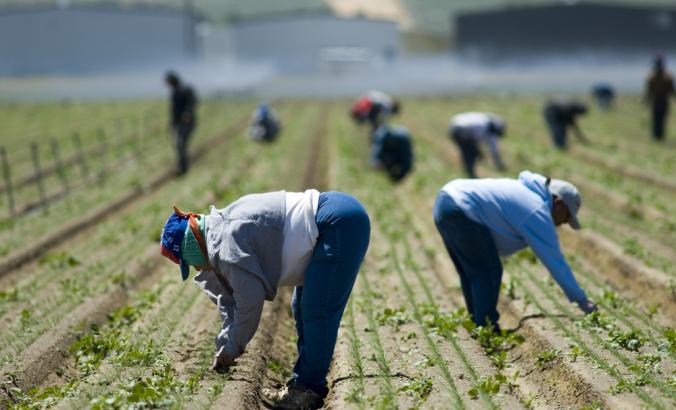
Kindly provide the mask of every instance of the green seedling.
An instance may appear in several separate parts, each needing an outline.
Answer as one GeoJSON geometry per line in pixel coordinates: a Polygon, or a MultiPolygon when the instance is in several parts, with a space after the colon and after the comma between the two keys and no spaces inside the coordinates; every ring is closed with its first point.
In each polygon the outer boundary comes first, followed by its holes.
{"type": "Polygon", "coordinates": [[[499,393],[501,385],[506,385],[511,392],[517,386],[510,381],[505,375],[501,373],[496,374],[488,377],[484,377],[468,391],[468,395],[473,399],[478,399],[480,392],[483,392],[490,395],[495,395],[499,393]]]}
{"type": "Polygon", "coordinates": [[[658,350],[671,353],[673,354],[676,353],[676,330],[670,327],[663,330],[663,335],[665,339],[658,347],[658,350]]]}
{"type": "Polygon", "coordinates": [[[45,255],[38,260],[38,263],[42,266],[48,266],[52,268],[58,269],[62,269],[77,266],[81,264],[79,260],[66,252],[50,252],[45,255]]]}
{"type": "Polygon", "coordinates": [[[646,338],[641,331],[636,329],[624,332],[616,328],[610,330],[606,341],[610,342],[612,347],[621,347],[629,351],[638,352],[639,348],[644,344],[647,339],[646,338]]]}
{"type": "Polygon", "coordinates": [[[636,238],[631,238],[624,241],[623,250],[625,254],[641,259],[645,259],[646,255],[645,249],[641,246],[636,238]]]}
{"type": "Polygon", "coordinates": [[[433,383],[431,379],[427,377],[422,376],[408,382],[401,387],[400,387],[399,391],[407,393],[415,398],[418,405],[426,400],[432,391],[433,383]]]}
{"type": "Polygon", "coordinates": [[[570,350],[566,353],[571,359],[572,362],[576,362],[578,357],[582,357],[586,356],[586,352],[577,345],[569,345],[570,350]]]}
{"type": "Polygon", "coordinates": [[[12,290],[0,291],[0,303],[9,302],[15,302],[19,300],[19,293],[17,288],[16,288],[12,290]]]}
{"type": "Polygon", "coordinates": [[[288,378],[286,377],[290,376],[290,372],[286,366],[282,363],[275,359],[272,359],[266,363],[266,367],[274,373],[279,376],[283,378],[288,378]]]}
{"type": "Polygon", "coordinates": [[[16,388],[12,388],[12,395],[14,402],[9,408],[10,410],[45,409],[53,406],[63,399],[69,397],[74,397],[77,392],[78,385],[76,379],[62,386],[51,386],[43,388],[35,388],[25,393],[20,389],[16,388]]]}
{"type": "Polygon", "coordinates": [[[513,279],[511,277],[507,283],[503,283],[501,284],[501,288],[506,292],[507,296],[510,300],[516,300],[517,298],[516,291],[516,287],[513,279]]]}
{"type": "Polygon", "coordinates": [[[134,378],[126,380],[118,390],[96,398],[91,401],[91,408],[95,410],[127,408],[160,408],[177,407],[178,403],[176,396],[182,393],[194,393],[197,386],[194,380],[184,382],[177,379],[174,371],[168,363],[159,369],[153,369],[150,376],[138,379],[134,378]]]}
{"type": "Polygon", "coordinates": [[[410,316],[406,312],[405,307],[400,307],[395,309],[386,308],[380,313],[375,318],[377,323],[382,326],[385,325],[389,325],[393,326],[397,331],[400,326],[410,322],[411,320],[410,316]]]}
{"type": "Polygon", "coordinates": [[[424,325],[437,334],[443,337],[448,338],[452,337],[460,326],[471,332],[474,326],[465,308],[460,308],[450,313],[439,312],[434,306],[430,306],[426,312],[424,306],[421,310],[426,316],[431,313],[432,317],[425,320],[424,325]]]}
{"type": "Polygon", "coordinates": [[[559,349],[552,349],[541,353],[537,355],[536,365],[539,369],[543,369],[550,363],[556,360],[559,356],[561,352],[559,349]]]}

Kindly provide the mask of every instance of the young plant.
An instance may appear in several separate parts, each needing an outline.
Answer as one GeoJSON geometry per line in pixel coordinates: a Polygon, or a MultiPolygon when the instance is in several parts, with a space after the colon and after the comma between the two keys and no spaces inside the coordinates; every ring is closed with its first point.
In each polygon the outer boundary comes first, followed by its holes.
{"type": "Polygon", "coordinates": [[[561,352],[559,349],[550,349],[552,350],[545,351],[537,355],[536,365],[539,369],[543,369],[550,363],[556,360],[559,356],[561,352]]]}

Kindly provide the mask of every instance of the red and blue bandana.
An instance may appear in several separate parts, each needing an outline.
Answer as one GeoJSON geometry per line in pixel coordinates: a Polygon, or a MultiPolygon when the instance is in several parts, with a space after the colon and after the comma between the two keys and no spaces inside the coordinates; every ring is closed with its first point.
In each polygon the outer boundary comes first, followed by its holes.
{"type": "Polygon", "coordinates": [[[181,247],[188,224],[188,215],[184,214],[174,207],[174,211],[168,218],[164,226],[161,237],[161,254],[171,260],[175,263],[180,265],[181,274],[184,281],[189,277],[189,266],[182,259],[182,251],[181,247]]]}

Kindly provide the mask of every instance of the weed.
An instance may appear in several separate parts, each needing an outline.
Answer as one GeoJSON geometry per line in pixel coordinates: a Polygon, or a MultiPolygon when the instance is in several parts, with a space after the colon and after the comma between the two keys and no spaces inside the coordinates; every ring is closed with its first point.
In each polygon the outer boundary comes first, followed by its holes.
{"type": "Polygon", "coordinates": [[[431,379],[427,377],[422,376],[408,382],[401,387],[398,391],[406,392],[415,398],[418,404],[425,401],[431,393],[433,387],[433,383],[431,379]]]}
{"type": "Polygon", "coordinates": [[[38,263],[42,266],[48,266],[52,268],[58,269],[62,269],[77,266],[81,264],[79,260],[74,257],[66,252],[50,252],[45,255],[38,260],[38,263]]]}
{"type": "Polygon", "coordinates": [[[641,246],[636,238],[631,238],[624,241],[623,248],[624,253],[631,256],[641,259],[645,258],[646,253],[643,247],[641,246]]]}
{"type": "Polygon", "coordinates": [[[513,383],[502,373],[498,373],[492,376],[484,377],[467,392],[471,399],[478,399],[480,392],[483,392],[492,395],[498,394],[502,385],[507,386],[510,392],[514,390],[518,386],[513,383]]]}
{"type": "Polygon", "coordinates": [[[73,397],[77,392],[77,381],[74,380],[62,386],[51,386],[43,388],[36,388],[32,389],[26,393],[17,388],[12,389],[12,395],[15,401],[9,408],[10,410],[29,409],[45,409],[53,406],[66,397],[73,397]]]}
{"type": "Polygon", "coordinates": [[[619,380],[616,384],[611,387],[611,393],[617,395],[615,394],[619,394],[631,391],[630,386],[623,380],[619,380]]]}
{"type": "Polygon", "coordinates": [[[19,296],[18,289],[15,288],[14,290],[8,290],[4,291],[0,290],[0,302],[15,302],[19,300],[19,296]]]}
{"type": "Polygon", "coordinates": [[[624,332],[616,328],[610,330],[606,341],[610,342],[612,347],[621,347],[630,351],[637,352],[641,346],[645,343],[646,339],[642,332],[636,329],[624,332]]]}
{"type": "Polygon", "coordinates": [[[526,262],[532,264],[537,263],[538,259],[534,252],[530,248],[526,248],[516,253],[510,260],[513,262],[526,262]]]}
{"type": "Polygon", "coordinates": [[[397,331],[401,325],[411,322],[410,316],[406,312],[405,307],[400,307],[395,309],[385,308],[382,312],[377,315],[375,319],[378,324],[382,326],[387,324],[393,326],[397,331]]]}
{"type": "Polygon", "coordinates": [[[543,369],[550,363],[556,360],[559,356],[561,352],[559,349],[550,349],[552,350],[545,351],[537,355],[536,365],[539,369],[543,369]]]}
{"type": "Polygon", "coordinates": [[[506,283],[501,284],[501,288],[502,288],[506,291],[507,297],[511,300],[516,300],[517,298],[516,291],[516,287],[513,279],[511,277],[508,282],[505,284],[506,283]]]}
{"type": "Polygon", "coordinates": [[[676,353],[676,331],[672,328],[667,328],[663,331],[663,335],[665,339],[658,347],[658,350],[665,352],[668,352],[673,354],[676,353]]]}
{"type": "Polygon", "coordinates": [[[604,407],[602,403],[597,402],[593,402],[592,404],[581,407],[579,410],[602,410],[604,407]]]}
{"type": "Polygon", "coordinates": [[[193,381],[182,382],[175,377],[174,371],[169,364],[166,364],[159,369],[153,369],[150,377],[132,378],[124,381],[121,388],[116,391],[94,399],[91,402],[91,408],[95,410],[106,409],[131,408],[144,408],[177,407],[177,402],[176,396],[181,393],[193,393],[198,385],[193,381]]]}
{"type": "Polygon", "coordinates": [[[433,306],[423,306],[421,309],[421,313],[425,314],[425,312],[433,316],[429,319],[425,320],[424,325],[440,336],[447,338],[452,337],[457,331],[457,327],[462,327],[470,331],[472,330],[474,326],[465,308],[460,308],[449,314],[440,312],[433,306]]]}
{"type": "Polygon", "coordinates": [[[282,363],[275,359],[272,359],[266,363],[266,367],[274,373],[283,378],[286,378],[291,375],[287,367],[282,363]]]}
{"type": "Polygon", "coordinates": [[[569,345],[570,350],[566,353],[571,359],[572,363],[576,361],[578,357],[582,356],[586,356],[586,352],[577,345],[569,345]]]}
{"type": "Polygon", "coordinates": [[[360,405],[364,405],[366,401],[366,398],[362,390],[358,387],[353,387],[346,396],[346,401],[353,404],[360,405]]]}

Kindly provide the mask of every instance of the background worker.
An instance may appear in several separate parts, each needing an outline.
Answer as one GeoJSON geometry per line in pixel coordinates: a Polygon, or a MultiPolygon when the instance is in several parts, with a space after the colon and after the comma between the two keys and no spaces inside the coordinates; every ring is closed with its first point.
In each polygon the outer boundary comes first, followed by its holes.
{"type": "Polygon", "coordinates": [[[442,188],[437,197],[433,213],[435,223],[459,275],[467,309],[473,320],[478,326],[495,325],[499,331],[497,306],[503,269],[499,256],[506,256],[526,247],[530,247],[547,269],[571,302],[575,302],[587,314],[597,309],[578,284],[560,249],[556,228],[566,222],[574,229],[580,229],[577,214],[581,205],[581,196],[573,184],[560,180],[550,180],[539,174],[523,171],[517,179],[459,179],[451,181],[442,188]]]}
{"type": "Polygon", "coordinates": [[[454,140],[460,150],[464,168],[467,174],[471,178],[476,178],[475,167],[476,161],[482,157],[480,148],[480,144],[484,143],[488,146],[496,168],[503,172],[506,168],[500,155],[497,139],[505,134],[506,126],[505,121],[501,118],[493,114],[480,112],[468,112],[455,115],[451,118],[448,132],[450,137],[454,140]]]}
{"type": "Polygon", "coordinates": [[[565,99],[550,99],[546,104],[543,110],[543,114],[551,135],[555,147],[562,149],[567,149],[567,130],[570,128],[578,139],[586,144],[588,140],[577,124],[577,117],[587,113],[587,106],[581,102],[565,99]]]}
{"type": "Polygon", "coordinates": [[[412,169],[413,165],[413,152],[412,141],[408,130],[402,127],[393,127],[383,123],[375,132],[373,136],[373,144],[371,148],[371,153],[370,164],[375,168],[385,170],[392,181],[397,182],[401,181],[412,169]]]}
{"type": "Polygon", "coordinates": [[[171,90],[170,103],[170,118],[176,151],[177,151],[178,169],[179,174],[185,174],[188,169],[188,144],[196,124],[196,117],[195,113],[197,104],[197,98],[193,89],[189,86],[183,83],[177,73],[170,71],[165,74],[165,82],[171,90]]]}
{"type": "Polygon", "coordinates": [[[670,98],[675,96],[674,84],[672,75],[666,69],[666,65],[663,56],[659,55],[655,57],[653,71],[646,80],[645,91],[645,101],[650,104],[652,116],[652,135],[655,140],[663,140],[665,135],[665,125],[668,117],[670,104],[670,98]]]}
{"type": "Polygon", "coordinates": [[[592,87],[592,96],[601,110],[605,111],[611,108],[614,102],[615,96],[615,91],[611,84],[604,82],[599,82],[592,87]]]}
{"type": "Polygon", "coordinates": [[[281,128],[281,126],[277,117],[273,110],[265,103],[261,103],[253,113],[251,122],[248,133],[250,138],[257,141],[270,142],[275,140],[281,128]]]}
{"type": "Polygon", "coordinates": [[[371,127],[373,133],[378,127],[386,122],[392,115],[397,115],[400,111],[400,102],[384,92],[372,90],[360,97],[352,106],[351,114],[354,120],[359,124],[368,122],[371,127]]]}
{"type": "Polygon", "coordinates": [[[311,409],[320,408],[328,392],[326,377],[334,350],[341,318],[369,243],[370,223],[364,207],[353,197],[344,193],[309,190],[303,192],[275,192],[246,195],[223,209],[211,208],[208,214],[183,213],[175,209],[166,222],[161,237],[161,253],[179,265],[183,280],[188,278],[190,265],[201,271],[193,279],[216,305],[223,321],[221,330],[216,339],[216,347],[212,369],[224,373],[245,350],[258,328],[265,299],[273,301],[280,286],[295,286],[291,308],[296,321],[298,358],[286,390],[277,404],[278,408],[311,409]]]}

